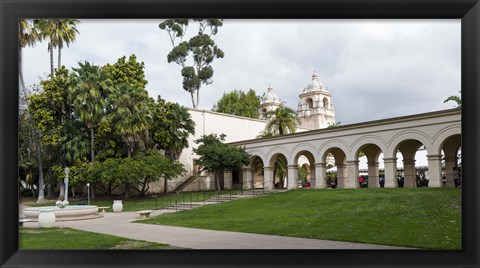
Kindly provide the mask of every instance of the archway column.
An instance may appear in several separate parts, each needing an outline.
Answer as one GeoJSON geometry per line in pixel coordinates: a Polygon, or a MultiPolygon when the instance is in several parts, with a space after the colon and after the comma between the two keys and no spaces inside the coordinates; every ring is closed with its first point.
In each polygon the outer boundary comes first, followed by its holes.
{"type": "Polygon", "coordinates": [[[272,167],[264,167],[264,189],[270,191],[274,189],[274,181],[273,174],[274,168],[272,167]]]}
{"type": "Polygon", "coordinates": [[[416,175],[415,164],[416,160],[414,159],[405,159],[403,160],[404,166],[404,187],[407,188],[416,188],[416,175]]]}
{"type": "Polygon", "coordinates": [[[336,161],[337,171],[337,188],[345,188],[346,182],[346,167],[343,163],[337,163],[336,161]]]}
{"type": "Polygon", "coordinates": [[[398,187],[397,178],[397,169],[396,165],[397,161],[397,158],[384,158],[385,175],[385,188],[394,188],[398,187]]]}
{"type": "Polygon", "coordinates": [[[243,189],[252,189],[253,185],[252,174],[252,168],[248,167],[244,167],[242,170],[243,174],[243,179],[242,184],[243,189]]]}
{"type": "Polygon", "coordinates": [[[224,171],[224,189],[232,189],[232,171],[224,171]]]}
{"type": "Polygon", "coordinates": [[[358,179],[359,173],[359,161],[357,160],[349,160],[351,161],[347,161],[347,178],[346,183],[344,188],[359,188],[359,183],[358,179]]]}
{"type": "Polygon", "coordinates": [[[456,165],[457,161],[457,157],[455,155],[453,156],[445,156],[445,164],[446,182],[446,187],[455,187],[455,184],[453,174],[453,169],[456,165]]]}
{"type": "Polygon", "coordinates": [[[428,161],[429,181],[428,187],[440,187],[442,186],[442,182],[441,169],[442,169],[441,164],[441,160],[442,156],[440,155],[427,155],[428,161]]]}
{"type": "Polygon", "coordinates": [[[371,188],[379,188],[379,162],[373,161],[369,161],[367,162],[368,166],[368,187],[371,188]]]}
{"type": "Polygon", "coordinates": [[[316,172],[315,165],[312,163],[310,166],[310,188],[315,188],[317,178],[316,177],[316,172]]]}
{"type": "Polygon", "coordinates": [[[287,185],[287,189],[297,189],[298,187],[298,165],[287,165],[288,179],[287,185]]]}
{"type": "Polygon", "coordinates": [[[315,163],[315,176],[316,174],[315,183],[315,189],[325,189],[327,188],[326,179],[326,163],[315,163]]]}

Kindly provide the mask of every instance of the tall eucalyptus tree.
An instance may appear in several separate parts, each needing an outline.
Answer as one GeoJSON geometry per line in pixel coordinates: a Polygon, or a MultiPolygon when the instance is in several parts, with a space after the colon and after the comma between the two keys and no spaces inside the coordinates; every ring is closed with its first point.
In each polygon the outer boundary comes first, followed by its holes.
{"type": "Polygon", "coordinates": [[[167,56],[168,63],[174,62],[182,67],[181,72],[183,79],[183,86],[184,90],[190,93],[193,109],[199,105],[199,93],[201,84],[207,85],[213,83],[212,79],[214,72],[211,63],[217,58],[224,58],[224,53],[216,44],[212,37],[216,35],[219,29],[223,24],[222,19],[194,19],[198,24],[198,30],[196,35],[192,37],[187,41],[182,41],[186,34],[190,19],[168,19],[159,24],[159,29],[167,31],[173,48],[167,56]],[[190,58],[193,64],[188,64],[186,60],[190,58]]]}

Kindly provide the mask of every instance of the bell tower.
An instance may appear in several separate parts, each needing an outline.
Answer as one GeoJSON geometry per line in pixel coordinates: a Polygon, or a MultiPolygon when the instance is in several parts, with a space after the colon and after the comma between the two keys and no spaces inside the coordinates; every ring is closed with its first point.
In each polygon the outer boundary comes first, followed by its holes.
{"type": "Polygon", "coordinates": [[[261,99],[260,104],[257,109],[259,119],[266,120],[268,119],[266,113],[270,111],[274,111],[283,104],[282,103],[281,101],[273,91],[271,84],[270,84],[267,92],[262,95],[261,99]]]}
{"type": "Polygon", "coordinates": [[[299,126],[303,128],[312,129],[326,128],[331,123],[335,123],[335,113],[333,105],[331,101],[331,94],[325,86],[318,80],[318,76],[315,71],[312,76],[312,79],[308,85],[303,89],[303,93],[299,95],[300,100],[297,111],[297,117],[300,122],[299,126]]]}

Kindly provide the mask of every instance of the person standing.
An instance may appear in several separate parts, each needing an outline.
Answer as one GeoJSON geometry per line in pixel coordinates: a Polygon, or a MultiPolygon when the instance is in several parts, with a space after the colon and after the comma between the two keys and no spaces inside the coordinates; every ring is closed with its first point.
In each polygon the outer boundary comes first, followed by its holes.
{"type": "Polygon", "coordinates": [[[385,180],[383,176],[382,175],[379,179],[379,183],[381,188],[384,188],[385,182],[385,180]]]}

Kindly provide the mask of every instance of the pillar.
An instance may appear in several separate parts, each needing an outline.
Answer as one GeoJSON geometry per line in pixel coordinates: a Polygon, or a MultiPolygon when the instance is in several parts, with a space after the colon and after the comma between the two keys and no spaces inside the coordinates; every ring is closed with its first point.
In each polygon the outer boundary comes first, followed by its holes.
{"type": "Polygon", "coordinates": [[[442,156],[440,155],[427,155],[428,161],[429,181],[428,187],[442,187],[443,183],[442,182],[441,170],[442,170],[441,164],[441,160],[442,156]]]}
{"type": "Polygon", "coordinates": [[[384,158],[385,174],[385,188],[394,188],[398,187],[397,176],[397,171],[396,162],[397,158],[384,158]]]}
{"type": "Polygon", "coordinates": [[[315,188],[316,182],[316,170],[314,164],[312,164],[314,163],[310,164],[310,179],[309,177],[310,183],[310,187],[311,189],[315,188]]]}
{"type": "Polygon", "coordinates": [[[453,168],[456,166],[457,158],[456,156],[446,156],[445,159],[445,164],[446,182],[446,187],[455,187],[455,184],[453,174],[453,168]]]}
{"type": "Polygon", "coordinates": [[[368,166],[368,188],[379,188],[379,162],[373,161],[369,161],[367,162],[368,166]]]}
{"type": "Polygon", "coordinates": [[[315,166],[315,171],[316,179],[314,187],[316,189],[325,189],[327,188],[326,177],[326,163],[316,163],[315,166]]]}
{"type": "Polygon", "coordinates": [[[232,171],[224,171],[224,189],[232,189],[232,171]]]}
{"type": "Polygon", "coordinates": [[[252,169],[249,167],[245,167],[247,168],[243,168],[243,185],[243,189],[252,189],[253,185],[252,173],[252,169]]]}
{"type": "Polygon", "coordinates": [[[274,189],[274,183],[273,172],[274,168],[272,167],[264,167],[264,189],[270,191],[274,189]]]}
{"type": "Polygon", "coordinates": [[[347,161],[347,177],[346,181],[345,188],[359,188],[359,182],[358,178],[359,174],[359,161],[357,160],[349,160],[351,161],[347,161]]]}
{"type": "Polygon", "coordinates": [[[287,185],[287,189],[297,189],[298,187],[298,165],[287,165],[287,171],[288,175],[287,179],[288,179],[287,185]]]}
{"type": "Polygon", "coordinates": [[[403,160],[404,168],[404,187],[407,188],[416,188],[416,173],[415,164],[416,160],[414,159],[405,159],[403,160]]]}
{"type": "Polygon", "coordinates": [[[342,161],[342,163],[337,163],[336,161],[337,171],[337,188],[345,188],[346,182],[346,174],[345,170],[346,168],[342,161]]]}

